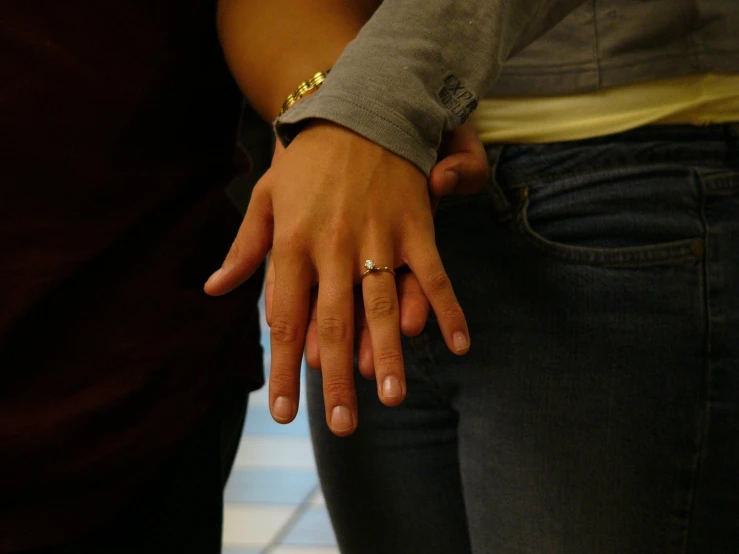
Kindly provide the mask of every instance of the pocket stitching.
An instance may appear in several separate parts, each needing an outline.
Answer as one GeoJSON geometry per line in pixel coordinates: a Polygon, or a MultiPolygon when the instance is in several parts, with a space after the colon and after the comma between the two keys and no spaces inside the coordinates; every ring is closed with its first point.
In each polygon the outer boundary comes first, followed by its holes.
{"type": "Polygon", "coordinates": [[[527,197],[521,202],[516,219],[516,226],[524,239],[539,250],[567,262],[584,265],[603,266],[638,266],[662,264],[688,258],[696,258],[702,256],[704,251],[703,238],[699,237],[642,246],[609,248],[603,248],[572,246],[547,239],[534,230],[528,219],[529,198],[527,197]]]}

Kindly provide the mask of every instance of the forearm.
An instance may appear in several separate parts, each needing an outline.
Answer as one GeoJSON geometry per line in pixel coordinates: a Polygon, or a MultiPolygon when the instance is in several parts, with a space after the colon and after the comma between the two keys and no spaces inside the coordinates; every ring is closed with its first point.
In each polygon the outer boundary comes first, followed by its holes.
{"type": "Polygon", "coordinates": [[[283,101],[301,83],[317,72],[331,68],[345,47],[356,35],[382,0],[218,0],[218,30],[225,57],[235,79],[253,107],[267,120],[273,120],[278,114],[283,101]]]}

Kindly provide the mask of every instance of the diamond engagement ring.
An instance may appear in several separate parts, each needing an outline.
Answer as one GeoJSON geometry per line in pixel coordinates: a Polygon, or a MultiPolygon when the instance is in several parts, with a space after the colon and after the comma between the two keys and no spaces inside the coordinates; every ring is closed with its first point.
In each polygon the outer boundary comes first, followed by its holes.
{"type": "Polygon", "coordinates": [[[362,279],[371,273],[378,272],[387,272],[394,276],[395,276],[395,272],[392,268],[388,267],[380,267],[376,266],[374,260],[366,260],[364,264],[365,271],[362,275],[362,279]]]}

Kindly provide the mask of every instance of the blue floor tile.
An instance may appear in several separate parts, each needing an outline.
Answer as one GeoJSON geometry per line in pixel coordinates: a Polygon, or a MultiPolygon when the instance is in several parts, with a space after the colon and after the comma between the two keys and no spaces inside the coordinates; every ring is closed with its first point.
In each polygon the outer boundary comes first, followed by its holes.
{"type": "Polygon", "coordinates": [[[296,546],[336,546],[336,539],[325,506],[311,506],[306,511],[289,531],[282,541],[282,544],[296,546]]]}
{"type": "Polygon", "coordinates": [[[231,503],[272,504],[282,504],[297,505],[304,501],[318,486],[318,479],[316,473],[310,470],[278,469],[237,469],[233,470],[225,490],[225,501],[231,503]]]}

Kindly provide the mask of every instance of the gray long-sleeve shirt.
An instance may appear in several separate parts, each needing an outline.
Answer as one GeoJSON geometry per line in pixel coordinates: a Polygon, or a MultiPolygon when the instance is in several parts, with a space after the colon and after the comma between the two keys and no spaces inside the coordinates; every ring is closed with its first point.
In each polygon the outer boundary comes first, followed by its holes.
{"type": "Polygon", "coordinates": [[[321,88],[277,120],[276,129],[283,142],[289,142],[308,118],[321,118],[342,124],[418,165],[427,174],[435,162],[442,131],[457,128],[475,108],[479,99],[493,88],[516,94],[552,94],[589,91],[606,86],[705,72],[739,73],[739,13],[734,0],[604,0],[597,3],[571,0],[386,0],[353,42],[349,44],[321,88]],[[503,86],[496,81],[507,61],[525,49],[520,57],[525,62],[507,77],[510,63],[503,74],[503,86]]]}

